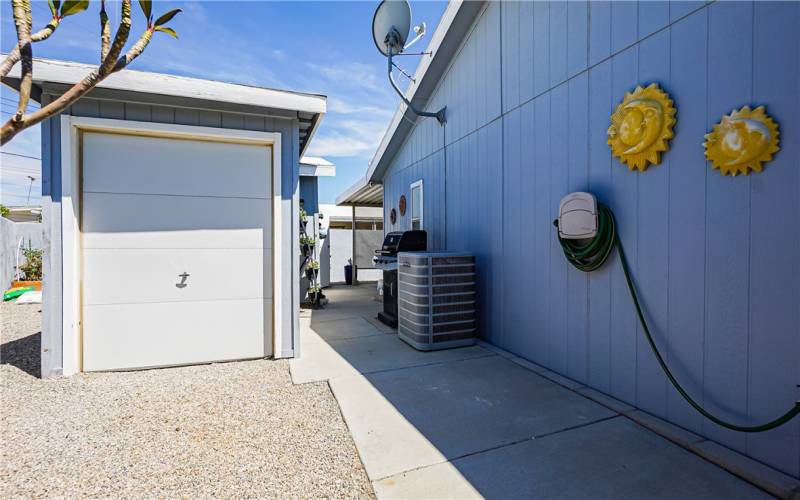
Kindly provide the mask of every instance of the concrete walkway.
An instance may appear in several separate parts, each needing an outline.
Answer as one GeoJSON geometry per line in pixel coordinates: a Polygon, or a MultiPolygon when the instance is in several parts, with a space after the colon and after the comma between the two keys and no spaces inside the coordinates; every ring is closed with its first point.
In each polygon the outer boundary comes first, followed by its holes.
{"type": "MultiPolygon", "coordinates": [[[[546,498],[763,498],[766,493],[636,423],[628,406],[587,389],[577,393],[578,384],[486,344],[471,347],[425,353],[414,350],[374,318],[381,305],[374,298],[374,284],[357,287],[335,287],[325,291],[331,302],[324,310],[301,312],[301,357],[290,362],[294,383],[327,380],[338,402],[377,496],[391,498],[541,497],[546,498]]],[[[686,439],[700,438],[686,431],[686,439]]]]}

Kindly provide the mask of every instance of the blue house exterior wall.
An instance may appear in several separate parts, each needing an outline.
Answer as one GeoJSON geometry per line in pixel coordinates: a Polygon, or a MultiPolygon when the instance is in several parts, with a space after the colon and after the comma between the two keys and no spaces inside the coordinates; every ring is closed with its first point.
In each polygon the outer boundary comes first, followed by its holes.
{"type": "Polygon", "coordinates": [[[319,213],[318,194],[318,178],[310,176],[301,176],[299,179],[299,196],[304,208],[308,214],[319,213]]]}
{"type": "Polygon", "coordinates": [[[490,342],[795,476],[800,478],[800,419],[767,433],[744,434],[726,430],[700,417],[667,382],[642,336],[616,255],[599,271],[586,275],[568,266],[551,226],[561,197],[571,191],[588,190],[613,209],[645,310],[661,349],[678,379],[709,411],[736,422],[760,423],[784,412],[800,394],[800,196],[800,2],[537,2],[489,3],[477,19],[430,101],[428,111],[447,105],[448,121],[444,128],[432,119],[419,120],[384,176],[385,230],[408,230],[410,212],[391,225],[387,213],[418,178],[424,181],[424,224],[432,248],[475,252],[478,258],[480,333],[490,342]],[[678,111],[674,139],[661,164],[642,173],[631,172],[610,155],[606,134],[613,107],[637,85],[657,81],[673,98],[678,111]],[[781,127],[781,149],[762,174],[724,178],[704,161],[702,138],[724,114],[745,105],[764,105],[781,127]]]}

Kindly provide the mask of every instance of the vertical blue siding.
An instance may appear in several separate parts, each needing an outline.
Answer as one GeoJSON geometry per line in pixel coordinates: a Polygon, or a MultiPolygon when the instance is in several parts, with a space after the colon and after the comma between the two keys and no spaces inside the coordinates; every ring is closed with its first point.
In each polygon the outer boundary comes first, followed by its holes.
{"type": "MultiPolygon", "coordinates": [[[[800,2],[690,2],[643,2],[489,3],[472,28],[433,95],[429,109],[448,105],[448,124],[442,128],[433,120],[420,120],[384,177],[386,215],[415,180],[425,180],[425,225],[432,247],[475,252],[478,258],[480,334],[493,343],[800,478],[800,421],[770,432],[747,436],[722,429],[699,416],[666,381],[642,335],[615,252],[606,267],[587,275],[567,266],[551,225],[561,196],[571,191],[588,190],[614,209],[620,234],[656,341],[679,380],[707,408],[730,420],[755,423],[774,418],[796,400],[800,378],[800,210],[800,2]],[[633,173],[611,156],[606,140],[611,112],[629,90],[655,81],[672,96],[678,111],[674,137],[661,165],[633,173]],[[703,156],[703,136],[725,114],[744,105],[764,105],[781,126],[781,149],[762,174],[732,178],[710,169],[703,156]]],[[[409,214],[401,218],[387,229],[408,229],[409,214]]]]}
{"type": "Polygon", "coordinates": [[[318,204],[318,184],[317,177],[309,176],[301,176],[299,179],[299,196],[304,208],[308,214],[319,213],[318,204]]]}
{"type": "MultiPolygon", "coordinates": [[[[768,103],[768,111],[783,127],[781,131],[781,151],[769,166],[772,170],[769,181],[757,175],[751,179],[750,208],[751,215],[749,276],[750,328],[748,347],[748,400],[747,415],[753,419],[765,420],[784,411],[780,402],[798,396],[782,381],[791,380],[800,383],[800,361],[795,357],[775,355],[784,350],[790,353],[800,353],[800,266],[796,258],[797,253],[785,249],[800,250],[800,234],[791,228],[800,228],[800,127],[797,122],[800,111],[800,43],[797,32],[800,21],[800,6],[796,3],[755,3],[753,14],[753,51],[761,56],[754,59],[754,75],[782,74],[782,78],[753,78],[752,104],[768,103]],[[793,337],[784,332],[793,325],[796,333],[793,337]]],[[[794,463],[799,470],[798,453],[786,443],[796,443],[800,430],[800,423],[794,421],[794,427],[783,428],[758,437],[747,437],[747,450],[758,456],[770,456],[777,463],[794,463]]]]}

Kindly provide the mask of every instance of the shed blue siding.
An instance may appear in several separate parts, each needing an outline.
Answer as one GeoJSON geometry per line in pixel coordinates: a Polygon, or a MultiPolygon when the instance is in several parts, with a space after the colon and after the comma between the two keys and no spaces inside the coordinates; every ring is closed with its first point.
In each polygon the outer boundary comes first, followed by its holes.
{"type": "Polygon", "coordinates": [[[442,128],[433,120],[419,120],[384,176],[386,230],[409,229],[409,213],[390,225],[387,214],[414,181],[423,178],[425,191],[424,222],[432,248],[470,251],[478,255],[481,333],[486,339],[513,352],[748,455],[796,477],[800,477],[800,420],[766,433],[747,435],[728,431],[701,418],[666,381],[643,338],[615,255],[601,270],[587,275],[572,269],[564,260],[551,223],[563,194],[588,189],[613,208],[644,307],[658,343],[679,380],[711,411],[736,422],[760,422],[777,416],[797,399],[800,371],[800,207],[800,2],[606,2],[490,3],[479,16],[434,93],[428,110],[447,105],[449,122],[442,128]],[[675,137],[661,164],[642,173],[630,172],[610,155],[606,133],[614,106],[639,83],[657,82],[671,95],[678,110],[675,137]],[[746,177],[723,177],[703,160],[703,135],[725,114],[744,105],[764,105],[781,126],[781,149],[763,173],[746,177]]]}

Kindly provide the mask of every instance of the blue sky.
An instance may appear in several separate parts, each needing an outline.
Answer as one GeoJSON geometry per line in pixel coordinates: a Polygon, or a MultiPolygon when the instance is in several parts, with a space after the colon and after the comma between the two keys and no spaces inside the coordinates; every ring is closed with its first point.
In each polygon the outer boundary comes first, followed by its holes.
{"type": "MultiPolygon", "coordinates": [[[[377,1],[353,2],[240,2],[236,1],[164,2],[156,1],[153,8],[155,16],[177,6],[185,11],[169,23],[180,35],[179,41],[158,32],[147,49],[130,68],[240,83],[324,94],[328,96],[328,112],[307,153],[326,157],[337,165],[337,177],[320,179],[320,198],[323,203],[334,201],[336,196],[363,174],[386,128],[399,100],[390,87],[385,74],[386,63],[375,47],[371,37],[370,25],[377,1]]],[[[36,176],[30,201],[38,203],[41,190],[38,159],[40,152],[39,131],[37,127],[18,136],[3,149],[0,185],[0,204],[13,205],[25,204],[30,181],[26,175],[36,176]]],[[[95,64],[99,57],[99,1],[94,0],[87,11],[67,18],[49,40],[34,45],[34,56],[95,64]]],[[[446,6],[446,1],[411,1],[414,24],[426,21],[430,38],[446,6]]],[[[10,2],[1,2],[0,40],[2,51],[6,54],[16,43],[10,2]]],[[[49,21],[49,9],[45,1],[33,1],[34,30],[49,21]]],[[[2,117],[5,122],[16,107],[16,93],[3,86],[2,93],[2,117]]],[[[133,41],[145,24],[138,6],[134,1],[133,41]]],[[[118,0],[106,3],[112,22],[119,17],[118,0]]],[[[409,74],[413,72],[418,58],[408,57],[400,61],[409,74]]],[[[425,48],[427,39],[414,48],[425,48]]]]}

